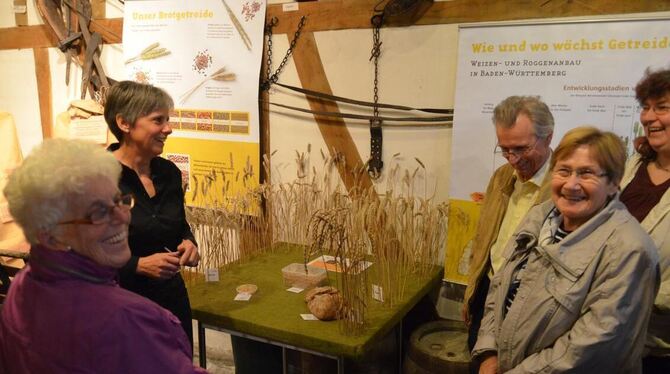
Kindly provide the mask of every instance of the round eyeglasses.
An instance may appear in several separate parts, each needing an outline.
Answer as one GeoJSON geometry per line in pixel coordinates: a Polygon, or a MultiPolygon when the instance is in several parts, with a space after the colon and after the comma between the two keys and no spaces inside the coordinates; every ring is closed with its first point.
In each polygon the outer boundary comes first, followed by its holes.
{"type": "Polygon", "coordinates": [[[670,104],[668,103],[660,103],[662,104],[652,105],[648,105],[646,104],[641,107],[641,114],[645,114],[649,112],[649,111],[653,111],[656,115],[664,115],[669,113],[670,111],[670,104]]]}
{"type": "Polygon", "coordinates": [[[509,148],[500,146],[501,145],[496,145],[494,153],[501,154],[504,158],[508,159],[513,156],[516,158],[520,158],[528,154],[536,145],[540,138],[536,138],[535,142],[529,145],[525,146],[509,148]]]}
{"type": "Polygon", "coordinates": [[[600,178],[609,175],[605,172],[599,173],[593,170],[587,168],[574,170],[567,168],[558,168],[553,171],[553,176],[562,179],[569,179],[572,174],[574,173],[578,180],[584,182],[592,182],[597,180],[600,178]]]}
{"type": "Polygon", "coordinates": [[[98,225],[108,223],[111,221],[114,213],[114,209],[120,209],[124,212],[128,212],[134,205],[134,198],[132,194],[116,196],[113,200],[113,204],[107,206],[101,205],[96,207],[86,218],[70,220],[68,221],[58,222],[59,225],[70,224],[81,224],[98,225]]]}

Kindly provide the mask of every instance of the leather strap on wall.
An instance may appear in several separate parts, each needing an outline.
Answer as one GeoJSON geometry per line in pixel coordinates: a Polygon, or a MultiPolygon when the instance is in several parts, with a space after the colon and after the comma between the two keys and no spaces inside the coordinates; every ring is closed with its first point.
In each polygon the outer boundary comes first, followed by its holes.
{"type": "Polygon", "coordinates": [[[370,133],[371,137],[370,150],[370,158],[368,162],[368,172],[373,179],[377,179],[383,167],[382,154],[382,146],[383,142],[382,129],[382,120],[379,118],[370,119],[370,133]]]}

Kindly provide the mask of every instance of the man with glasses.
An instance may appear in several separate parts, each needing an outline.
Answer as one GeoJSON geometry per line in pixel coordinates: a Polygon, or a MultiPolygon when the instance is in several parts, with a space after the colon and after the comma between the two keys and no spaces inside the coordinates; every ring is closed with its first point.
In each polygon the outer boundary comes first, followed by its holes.
{"type": "MultiPolygon", "coordinates": [[[[471,350],[476,342],[490,280],[495,272],[499,270],[505,260],[502,253],[507,242],[530,208],[550,198],[550,174],[548,168],[551,152],[550,145],[553,133],[554,119],[547,105],[536,96],[510,96],[495,107],[492,119],[494,124],[497,140],[496,152],[506,158],[507,163],[496,170],[489,182],[481,211],[481,217],[473,241],[470,261],[468,283],[465,293],[463,309],[463,318],[469,330],[468,345],[471,350]]],[[[472,363],[471,372],[478,372],[479,363],[472,363]]]]}

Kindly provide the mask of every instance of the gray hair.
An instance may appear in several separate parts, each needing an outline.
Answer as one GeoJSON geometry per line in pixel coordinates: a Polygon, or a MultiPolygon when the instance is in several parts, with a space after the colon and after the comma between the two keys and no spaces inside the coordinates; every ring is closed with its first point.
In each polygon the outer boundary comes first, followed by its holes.
{"type": "Polygon", "coordinates": [[[506,128],[511,128],[515,123],[518,115],[523,114],[527,115],[533,124],[535,134],[538,138],[545,139],[553,133],[554,125],[554,118],[547,105],[541,101],[539,96],[510,96],[502,101],[495,107],[492,118],[494,125],[506,128]]]}
{"type": "Polygon", "coordinates": [[[167,92],[160,88],[151,85],[138,83],[131,81],[121,81],[112,86],[107,94],[104,109],[104,114],[105,120],[110,130],[119,141],[123,141],[123,132],[118,126],[116,120],[117,114],[133,127],[138,118],[145,116],[157,110],[168,110],[173,109],[174,105],[173,100],[167,92]]]}
{"type": "Polygon", "coordinates": [[[36,147],[17,169],[12,172],[4,191],[11,215],[22,228],[26,239],[33,244],[38,243],[37,234],[41,231],[50,231],[67,213],[70,201],[68,197],[83,194],[91,178],[108,178],[117,184],[121,171],[121,166],[112,154],[99,145],[81,140],[51,139],[43,142],[40,146],[36,147]]]}

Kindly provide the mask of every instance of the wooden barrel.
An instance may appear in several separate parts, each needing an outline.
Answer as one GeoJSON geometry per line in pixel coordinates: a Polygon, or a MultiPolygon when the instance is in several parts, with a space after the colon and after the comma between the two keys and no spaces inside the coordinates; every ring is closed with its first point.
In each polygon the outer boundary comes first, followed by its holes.
{"type": "Polygon", "coordinates": [[[469,370],[470,355],[467,345],[467,331],[462,321],[439,320],[427,323],[419,327],[412,333],[403,366],[403,373],[408,374],[427,374],[431,373],[456,374],[467,374],[469,370]]]}

